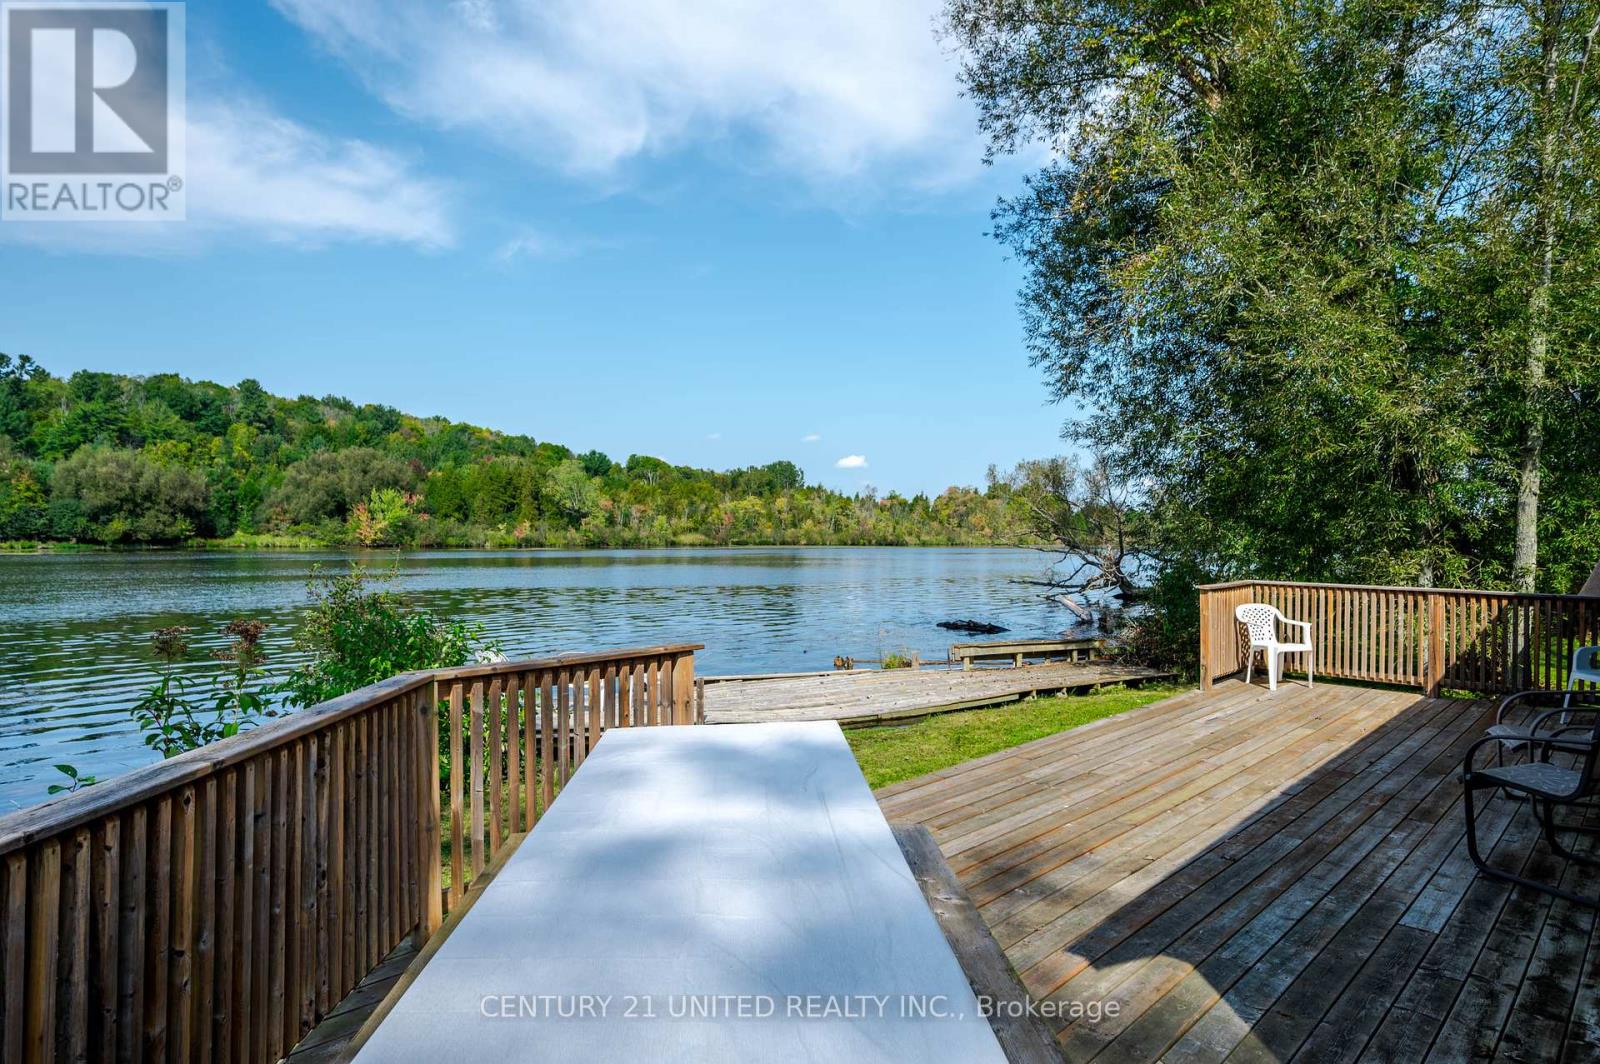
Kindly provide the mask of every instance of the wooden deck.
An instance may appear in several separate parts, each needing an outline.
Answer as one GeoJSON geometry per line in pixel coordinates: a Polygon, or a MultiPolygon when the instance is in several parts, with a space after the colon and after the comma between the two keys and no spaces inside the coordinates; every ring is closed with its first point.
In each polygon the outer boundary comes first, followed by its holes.
{"type": "Polygon", "coordinates": [[[1033,695],[1092,689],[1106,684],[1146,682],[1168,675],[1150,669],[1104,663],[1054,663],[1013,668],[981,669],[969,671],[917,670],[848,671],[763,678],[721,679],[707,676],[704,688],[705,721],[712,724],[833,719],[846,726],[879,723],[1012,701],[1033,695]]]}
{"type": "MultiPolygon", "coordinates": [[[[1600,942],[1594,912],[1478,877],[1464,852],[1458,771],[1463,749],[1485,728],[1491,706],[1353,686],[1283,687],[1275,694],[1233,681],[886,788],[878,796],[889,819],[925,823],[1036,1002],[1060,1012],[1052,1022],[1067,1060],[1128,1061],[1600,1061],[1600,942]]],[[[1499,797],[1489,802],[1481,827],[1498,863],[1594,890],[1596,877],[1551,858],[1520,808],[1499,797]]]]}

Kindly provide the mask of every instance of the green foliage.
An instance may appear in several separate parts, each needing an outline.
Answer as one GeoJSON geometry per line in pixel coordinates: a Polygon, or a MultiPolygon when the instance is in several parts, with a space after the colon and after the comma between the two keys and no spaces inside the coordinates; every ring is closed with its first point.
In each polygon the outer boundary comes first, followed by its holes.
{"type": "Polygon", "coordinates": [[[317,452],[288,466],[283,472],[281,483],[269,496],[267,505],[291,525],[307,525],[328,519],[342,521],[350,517],[355,507],[380,490],[397,490],[411,487],[412,473],[403,461],[369,447],[353,447],[345,450],[317,452]]]}
{"type": "Polygon", "coordinates": [[[446,620],[410,606],[397,592],[370,588],[370,582],[390,579],[392,574],[372,577],[364,567],[353,564],[347,571],[331,573],[315,567],[307,588],[311,602],[295,638],[296,646],[308,660],[290,673],[278,688],[288,706],[307,707],[403,672],[466,665],[479,651],[493,651],[483,642],[481,628],[456,620],[446,620]]]}
{"type": "Polygon", "coordinates": [[[86,444],[53,468],[51,532],[59,533],[64,525],[71,530],[71,538],[83,538],[109,544],[159,542],[192,537],[200,528],[208,502],[208,487],[202,475],[183,466],[162,463],[139,453],[86,444]]]}
{"type": "Polygon", "coordinates": [[[196,696],[192,682],[177,672],[175,666],[189,656],[188,628],[181,626],[159,629],[152,637],[152,649],[161,664],[157,681],[130,711],[146,745],[167,758],[234,735],[256,723],[260,717],[276,715],[257,686],[264,656],[258,643],[265,627],[262,622],[242,619],[231,622],[221,630],[232,638],[229,646],[215,655],[226,666],[211,680],[209,697],[196,696]]]}
{"type": "Polygon", "coordinates": [[[47,794],[54,795],[76,792],[83,788],[94,785],[98,782],[98,777],[91,775],[82,775],[76,767],[70,764],[58,763],[53,767],[67,779],[67,784],[51,784],[47,789],[47,794]]]}
{"type": "Polygon", "coordinates": [[[847,496],[806,484],[802,471],[789,460],[722,472],[683,467],[638,454],[619,462],[596,450],[578,456],[562,445],[330,397],[277,398],[250,380],[231,387],[164,374],[141,378],[85,372],[58,379],[29,359],[0,355],[0,539],[178,544],[193,537],[237,543],[402,547],[608,547],[759,544],[922,545],[1010,543],[1023,538],[1004,490],[953,489],[937,497],[847,496]]]}
{"type": "Polygon", "coordinates": [[[416,497],[393,488],[374,488],[367,502],[357,504],[351,514],[349,522],[352,538],[363,547],[405,546],[414,543],[418,538],[419,518],[414,508],[416,497]]]}
{"type": "Polygon", "coordinates": [[[1383,583],[1512,585],[1525,514],[1537,518],[1539,586],[1571,592],[1600,548],[1593,441],[1600,437],[1600,198],[1592,194],[1600,171],[1599,82],[1592,59],[1597,3],[1507,6],[1458,0],[1418,3],[1253,0],[1233,5],[950,0],[946,18],[993,153],[1047,141],[1053,159],[995,213],[995,232],[1028,266],[1022,301],[1030,348],[1056,396],[1089,412],[1071,431],[1143,490],[1153,547],[1208,574],[1383,583]]]}
{"type": "Polygon", "coordinates": [[[1126,621],[1117,642],[1116,654],[1118,658],[1192,678],[1198,676],[1199,607],[1195,585],[1206,582],[1207,575],[1192,562],[1181,560],[1161,567],[1149,588],[1144,590],[1141,604],[1126,621]]]}
{"type": "Polygon", "coordinates": [[[881,663],[882,670],[909,669],[912,665],[912,659],[909,651],[892,651],[884,654],[881,663]]]}

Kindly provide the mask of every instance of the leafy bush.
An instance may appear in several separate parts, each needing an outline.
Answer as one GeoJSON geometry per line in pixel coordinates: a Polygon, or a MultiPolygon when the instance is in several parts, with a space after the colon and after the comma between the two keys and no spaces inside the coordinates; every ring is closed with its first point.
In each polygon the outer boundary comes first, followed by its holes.
{"type": "Polygon", "coordinates": [[[368,502],[374,492],[384,489],[408,489],[415,478],[405,461],[370,447],[352,447],[343,450],[318,452],[290,465],[284,470],[282,483],[270,496],[268,505],[295,525],[310,525],[326,519],[345,521],[358,505],[368,502]]]}
{"type": "Polygon", "coordinates": [[[228,666],[214,680],[209,702],[192,694],[192,681],[177,673],[176,665],[187,658],[190,647],[187,627],[177,626],[160,629],[152,637],[152,647],[162,663],[158,680],[130,712],[143,735],[145,744],[167,758],[231,736],[254,724],[259,716],[275,715],[256,686],[265,657],[258,643],[266,627],[261,621],[236,619],[221,630],[233,638],[229,646],[215,655],[228,666]]]}
{"type": "Polygon", "coordinates": [[[278,688],[288,706],[307,707],[407,671],[465,665],[480,651],[490,651],[479,626],[443,619],[424,610],[412,609],[404,597],[393,591],[371,589],[371,581],[392,579],[392,573],[373,578],[363,566],[353,563],[345,573],[330,573],[316,566],[307,587],[312,603],[296,635],[295,644],[308,660],[292,672],[278,688]]]}
{"type": "Polygon", "coordinates": [[[422,520],[416,512],[417,497],[391,488],[375,489],[366,502],[357,504],[351,514],[349,524],[352,535],[357,543],[364,547],[411,546],[417,541],[422,520]]]}
{"type": "Polygon", "coordinates": [[[73,536],[80,535],[106,543],[139,542],[167,542],[185,539],[195,534],[206,514],[209,488],[203,475],[181,466],[162,463],[136,452],[87,445],[55,466],[51,482],[53,501],[50,523],[53,531],[73,536]],[[59,527],[72,522],[64,516],[73,511],[79,520],[77,528],[59,527]]]}
{"type": "Polygon", "coordinates": [[[1163,565],[1146,593],[1144,607],[1128,621],[1120,637],[1117,658],[1177,673],[1187,679],[1198,673],[1199,616],[1197,586],[1210,578],[1199,566],[1188,562],[1174,562],[1163,565]]]}

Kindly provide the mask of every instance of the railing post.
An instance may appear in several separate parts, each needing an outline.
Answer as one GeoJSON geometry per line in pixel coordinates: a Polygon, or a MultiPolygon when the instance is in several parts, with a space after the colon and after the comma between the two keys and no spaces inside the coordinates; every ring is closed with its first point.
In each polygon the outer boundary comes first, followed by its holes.
{"type": "Polygon", "coordinates": [[[422,929],[424,941],[440,929],[443,919],[442,854],[440,808],[440,768],[438,714],[439,697],[438,684],[437,679],[424,687],[421,707],[424,713],[422,733],[427,748],[420,752],[424,762],[419,775],[423,783],[422,808],[419,813],[421,855],[424,862],[423,893],[420,909],[423,916],[422,929]]]}
{"type": "Polygon", "coordinates": [[[1199,614],[1199,662],[1201,687],[1203,691],[1213,690],[1213,680],[1211,666],[1212,593],[1208,589],[1198,588],[1199,614]]]}
{"type": "Polygon", "coordinates": [[[695,683],[694,670],[694,656],[691,652],[680,656],[673,662],[672,683],[673,723],[679,725],[694,724],[696,714],[694,702],[695,683]]]}
{"type": "Polygon", "coordinates": [[[1425,666],[1423,686],[1429,697],[1440,697],[1445,669],[1443,648],[1444,640],[1443,597],[1435,592],[1425,592],[1427,608],[1426,617],[1427,658],[1425,666]]]}

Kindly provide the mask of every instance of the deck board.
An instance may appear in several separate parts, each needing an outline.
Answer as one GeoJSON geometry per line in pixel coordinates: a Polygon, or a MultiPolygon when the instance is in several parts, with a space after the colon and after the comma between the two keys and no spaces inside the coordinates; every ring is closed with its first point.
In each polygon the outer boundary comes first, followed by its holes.
{"type": "Polygon", "coordinates": [[[704,697],[706,722],[714,724],[786,721],[835,720],[847,726],[904,720],[935,713],[1012,701],[1032,695],[1094,689],[1109,684],[1150,682],[1171,675],[1151,669],[1101,662],[1087,663],[1058,663],[965,671],[926,669],[852,671],[768,677],[706,678],[704,697]]]}
{"type": "MultiPolygon", "coordinates": [[[[1486,703],[1424,698],[1409,692],[1339,685],[1288,685],[1274,693],[1232,681],[1205,695],[1185,695],[884,789],[878,796],[887,816],[925,824],[1034,999],[1061,1005],[1117,1002],[1118,1014],[1059,1018],[1055,1031],[1067,1059],[1125,1062],[1596,1060],[1594,987],[1600,976],[1600,936],[1594,912],[1478,877],[1465,854],[1458,776],[1461,755],[1493,716],[1486,703]]],[[[1483,810],[1482,836],[1499,862],[1595,891],[1597,875],[1549,855],[1524,810],[1497,798],[1483,810]]]]}

